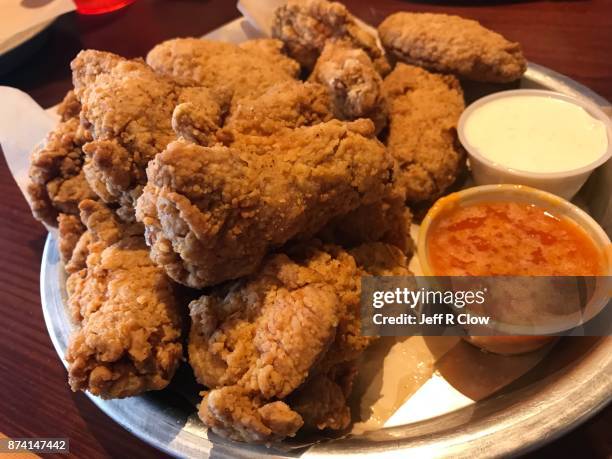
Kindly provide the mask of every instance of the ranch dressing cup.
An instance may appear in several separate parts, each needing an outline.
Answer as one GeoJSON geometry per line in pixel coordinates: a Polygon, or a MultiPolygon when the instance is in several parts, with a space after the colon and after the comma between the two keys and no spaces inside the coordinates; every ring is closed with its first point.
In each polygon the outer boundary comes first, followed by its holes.
{"type": "Polygon", "coordinates": [[[595,103],[551,91],[519,89],[499,92],[477,100],[464,111],[458,123],[458,137],[468,153],[472,173],[475,183],[479,185],[508,183],[526,185],[547,191],[569,200],[577,193],[594,169],[603,164],[612,156],[612,121],[595,103]]]}

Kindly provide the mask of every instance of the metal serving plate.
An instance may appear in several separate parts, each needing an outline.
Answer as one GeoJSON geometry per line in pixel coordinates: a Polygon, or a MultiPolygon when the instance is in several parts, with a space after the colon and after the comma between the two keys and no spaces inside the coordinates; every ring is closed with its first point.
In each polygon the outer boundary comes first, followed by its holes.
{"type": "MultiPolygon", "coordinates": [[[[280,450],[232,442],[208,433],[197,418],[194,407],[198,389],[187,366],[182,367],[170,387],[162,391],[122,400],[103,400],[90,395],[91,400],[103,411],[130,432],[159,449],[177,457],[350,457],[401,458],[407,454],[427,457],[450,456],[462,458],[497,456],[522,453],[537,447],[565,433],[601,409],[612,397],[612,338],[563,338],[545,359],[528,373],[492,396],[464,408],[417,422],[366,433],[362,435],[326,441],[308,447],[280,450]]],[[[63,358],[72,327],[65,306],[65,275],[59,258],[56,238],[49,234],[44,250],[41,268],[41,297],[46,325],[58,355],[63,358]]],[[[589,99],[609,109],[609,102],[587,88],[562,75],[538,65],[530,64],[520,87],[549,89],[589,99]]],[[[612,180],[612,161],[594,173],[578,198],[609,232],[612,228],[610,221],[610,192],[612,180]],[[604,200],[592,200],[587,196],[598,196],[604,200]]],[[[478,85],[473,88],[466,88],[466,97],[469,101],[501,87],[478,85]]]]}

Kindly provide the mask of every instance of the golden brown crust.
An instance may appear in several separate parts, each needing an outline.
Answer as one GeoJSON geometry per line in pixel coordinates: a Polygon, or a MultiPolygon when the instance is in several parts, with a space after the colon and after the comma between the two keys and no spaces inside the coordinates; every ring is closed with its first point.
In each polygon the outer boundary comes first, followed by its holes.
{"type": "Polygon", "coordinates": [[[137,217],[146,227],[152,257],[175,280],[191,287],[203,287],[252,273],[268,250],[279,246],[292,239],[313,235],[335,216],[344,214],[360,205],[378,200],[387,190],[393,165],[383,146],[373,138],[373,124],[366,119],[347,124],[335,120],[308,127],[281,130],[274,136],[241,136],[230,148],[217,146],[207,148],[184,142],[174,142],[151,162],[148,169],[149,182],[138,202],[137,217]]]}
{"type": "Polygon", "coordinates": [[[57,113],[60,115],[61,121],[66,121],[72,118],[78,117],[81,109],[81,106],[73,90],[69,90],[62,101],[57,108],[57,113]]]}
{"type": "Polygon", "coordinates": [[[370,242],[383,242],[393,245],[403,251],[407,257],[411,258],[414,248],[414,242],[411,237],[410,232],[413,217],[410,209],[406,206],[403,198],[398,197],[394,198],[388,198],[369,204],[361,206],[345,215],[334,218],[318,235],[323,241],[340,245],[349,248],[370,242]]]}
{"type": "Polygon", "coordinates": [[[59,245],[59,250],[62,261],[65,265],[68,264],[72,257],[73,252],[85,230],[85,228],[78,216],[66,214],[59,214],[58,219],[59,245]]]}
{"type": "Polygon", "coordinates": [[[280,69],[285,73],[298,79],[300,72],[300,64],[286,55],[283,42],[277,39],[271,38],[261,38],[259,39],[251,39],[239,44],[239,47],[247,52],[255,54],[267,60],[275,67],[280,69]]]}
{"type": "Polygon", "coordinates": [[[274,441],[287,435],[286,425],[301,426],[302,415],[310,428],[344,429],[350,420],[349,411],[346,403],[354,374],[353,362],[373,339],[360,335],[359,306],[362,275],[410,275],[406,258],[397,248],[380,244],[362,246],[349,253],[337,246],[323,246],[315,242],[291,250],[290,256],[282,254],[269,257],[259,272],[252,277],[215,290],[190,304],[192,323],[189,344],[189,360],[199,381],[213,389],[202,402],[200,413],[201,420],[216,432],[234,439],[251,442],[274,441]],[[268,426],[270,433],[264,429],[253,409],[286,396],[288,405],[282,403],[283,419],[299,419],[300,423],[280,423],[278,430],[268,426]],[[232,410],[228,403],[225,409],[217,407],[229,393],[241,395],[235,403],[250,409],[232,410]],[[307,401],[309,394],[319,390],[323,391],[317,401],[307,401]]]}
{"type": "Polygon", "coordinates": [[[456,179],[464,165],[465,155],[458,141],[456,132],[457,122],[464,108],[463,94],[458,81],[453,76],[433,74],[420,68],[404,64],[398,64],[391,74],[386,77],[383,83],[383,90],[390,110],[389,129],[386,143],[388,150],[397,162],[395,177],[396,185],[405,191],[407,201],[412,204],[431,200],[441,195],[456,179]]]}
{"type": "Polygon", "coordinates": [[[476,21],[462,18],[458,16],[441,14],[400,12],[388,16],[380,25],[378,29],[381,40],[386,50],[400,61],[424,67],[430,70],[446,73],[452,73],[471,80],[503,83],[519,79],[526,70],[526,61],[518,43],[509,41],[499,34],[483,27],[476,21]]]}
{"type": "Polygon", "coordinates": [[[233,143],[235,135],[245,134],[263,136],[272,135],[283,129],[310,126],[327,121],[333,118],[331,101],[324,87],[315,83],[305,83],[297,81],[287,81],[273,86],[261,96],[255,98],[247,97],[241,99],[235,104],[226,121],[224,127],[223,139],[224,143],[233,143]]]}
{"type": "Polygon", "coordinates": [[[274,84],[295,79],[295,74],[290,65],[277,65],[271,60],[268,47],[267,51],[254,53],[230,43],[191,38],[180,38],[163,42],[154,47],[147,55],[146,61],[158,74],[170,77],[184,85],[200,85],[211,89],[219,101],[224,99],[227,106],[231,100],[237,100],[245,96],[256,97],[262,94],[274,84]]]}
{"type": "Polygon", "coordinates": [[[57,226],[57,218],[60,213],[78,215],[78,205],[81,200],[95,198],[95,195],[89,186],[82,171],[84,156],[82,149],[82,140],[79,134],[79,118],[70,118],[66,121],[61,122],[48,135],[44,145],[34,150],[30,156],[29,181],[27,190],[33,215],[39,220],[51,226],[57,226]]]}
{"type": "Polygon", "coordinates": [[[288,54],[305,68],[309,70],[313,68],[318,57],[329,39],[340,39],[348,42],[355,47],[363,49],[371,58],[377,70],[383,75],[389,72],[390,68],[383,51],[378,45],[376,35],[357,23],[356,19],[341,3],[324,0],[290,0],[276,10],[271,34],[284,42],[288,54]]]}
{"type": "Polygon", "coordinates": [[[387,111],[382,92],[382,79],[367,54],[361,49],[353,47],[350,43],[336,40],[332,40],[326,43],[309,78],[311,81],[319,83],[326,87],[333,102],[335,110],[335,117],[342,120],[354,120],[360,118],[370,118],[375,124],[376,132],[380,132],[387,122],[387,111]]]}
{"type": "Polygon", "coordinates": [[[243,287],[239,282],[224,296],[206,295],[190,304],[192,323],[190,346],[190,361],[199,382],[211,388],[238,384],[250,393],[256,393],[265,398],[283,398],[300,385],[307,377],[308,371],[327,349],[333,340],[340,306],[335,292],[319,274],[317,270],[307,264],[301,265],[294,263],[285,255],[278,255],[269,259],[257,275],[247,281],[243,287]]]}
{"type": "MultiPolygon", "coordinates": [[[[146,181],[145,168],[150,159],[163,150],[169,142],[177,138],[172,126],[172,113],[177,105],[189,101],[191,112],[197,113],[199,124],[205,125],[200,118],[209,118],[210,126],[220,122],[220,108],[209,91],[201,87],[182,87],[172,81],[158,75],[141,60],[129,60],[113,54],[94,50],[87,50],[79,53],[71,64],[76,96],[82,105],[81,122],[93,140],[82,146],[87,158],[83,169],[88,182],[97,195],[107,203],[117,203],[123,208],[122,216],[129,219],[134,203],[146,181]]],[[[206,128],[211,129],[207,123],[206,128]]]]}
{"type": "Polygon", "coordinates": [[[241,388],[237,386],[230,386],[220,388],[209,393],[205,393],[199,408],[198,414],[203,423],[216,433],[232,440],[254,443],[268,443],[281,440],[287,437],[292,437],[303,424],[302,418],[286,404],[281,401],[263,402],[260,398],[250,396],[241,388]]]}
{"type": "Polygon", "coordinates": [[[180,361],[182,354],[180,318],[171,283],[160,268],[151,261],[142,236],[134,235],[133,228],[124,228],[103,204],[86,199],[80,206],[82,219],[90,236],[86,266],[70,275],[67,282],[69,306],[73,317],[81,326],[71,337],[66,353],[70,384],[73,390],[85,390],[104,398],[120,398],[139,394],[145,391],[163,389],[169,382],[180,361]]]}
{"type": "Polygon", "coordinates": [[[326,373],[320,373],[316,374],[290,396],[286,401],[292,409],[300,415],[304,423],[304,429],[313,430],[322,430],[326,429],[337,430],[343,430],[349,426],[351,421],[351,415],[348,401],[352,388],[352,382],[357,372],[355,362],[347,362],[346,364],[338,365],[326,373]]]}

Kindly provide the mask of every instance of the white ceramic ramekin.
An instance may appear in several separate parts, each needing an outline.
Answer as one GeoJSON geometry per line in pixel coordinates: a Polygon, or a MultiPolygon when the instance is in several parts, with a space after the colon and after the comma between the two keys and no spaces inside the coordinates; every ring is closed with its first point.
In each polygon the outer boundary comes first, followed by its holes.
{"type": "Polygon", "coordinates": [[[458,128],[458,135],[469,156],[470,166],[474,180],[477,185],[498,184],[520,184],[544,190],[569,200],[577,193],[594,169],[603,164],[612,157],[612,123],[609,117],[594,103],[559,93],[545,90],[519,89],[498,92],[480,99],[468,106],[459,119],[458,128]],[[572,103],[583,108],[592,116],[605,124],[608,138],[608,149],[602,156],[595,161],[582,167],[562,172],[542,173],[529,172],[510,168],[494,162],[476,148],[469,143],[465,135],[464,127],[467,120],[474,111],[481,106],[493,100],[517,95],[528,96],[550,97],[572,103]]]}

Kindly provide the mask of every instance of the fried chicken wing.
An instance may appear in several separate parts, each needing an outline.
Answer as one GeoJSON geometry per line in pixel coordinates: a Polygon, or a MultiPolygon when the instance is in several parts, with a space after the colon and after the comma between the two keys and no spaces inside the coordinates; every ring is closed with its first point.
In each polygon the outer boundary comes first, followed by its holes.
{"type": "Polygon", "coordinates": [[[86,266],[70,275],[67,284],[71,314],[81,327],[71,336],[65,357],[68,363],[69,381],[73,390],[85,390],[104,398],[120,398],[139,394],[145,391],[162,389],[169,383],[182,357],[180,315],[171,283],[162,270],[150,260],[145,242],[136,226],[125,226],[100,202],[85,200],[80,205],[81,217],[89,235],[86,266]]]}
{"type": "Polygon", "coordinates": [[[476,21],[463,18],[458,16],[441,14],[400,12],[388,16],[380,25],[378,29],[381,41],[388,52],[400,61],[424,67],[430,70],[446,73],[453,73],[464,78],[478,81],[503,83],[519,79],[526,70],[527,65],[519,44],[509,41],[499,34],[484,27],[476,21]]]}
{"type": "Polygon", "coordinates": [[[256,98],[243,98],[234,106],[224,125],[224,143],[230,143],[234,141],[233,134],[243,134],[265,136],[274,134],[282,129],[309,126],[331,120],[333,117],[331,100],[325,88],[321,85],[314,83],[305,83],[297,81],[289,81],[274,85],[262,95],[256,98]]]}
{"type": "Polygon", "coordinates": [[[407,201],[412,204],[432,200],[444,192],[455,180],[464,164],[465,154],[458,141],[456,131],[458,120],[464,108],[463,94],[458,81],[453,76],[432,74],[420,68],[404,64],[398,64],[391,74],[386,77],[383,83],[383,91],[389,107],[389,131],[386,143],[388,150],[398,163],[395,179],[399,187],[405,190],[407,201]]]}
{"type": "Polygon", "coordinates": [[[352,120],[360,118],[369,118],[375,123],[377,133],[386,125],[387,119],[386,105],[382,93],[382,79],[367,54],[361,49],[352,47],[349,43],[338,41],[328,41],[322,51],[308,80],[322,84],[326,87],[334,104],[336,118],[343,120],[352,120]]]}
{"type": "Polygon", "coordinates": [[[272,31],[272,36],[283,41],[289,55],[297,61],[307,70],[311,70],[325,45],[329,39],[339,39],[347,41],[355,47],[363,49],[371,58],[377,70],[383,75],[389,72],[390,68],[383,50],[378,44],[376,35],[358,23],[355,17],[341,3],[324,0],[288,0],[286,4],[276,9],[272,31]]]}
{"type": "Polygon", "coordinates": [[[295,248],[289,255],[280,254],[269,257],[259,272],[246,280],[236,282],[228,287],[220,287],[190,304],[192,323],[189,344],[189,360],[199,381],[212,389],[203,399],[199,412],[202,421],[217,433],[234,439],[251,442],[270,442],[294,435],[304,420],[309,428],[343,430],[351,420],[346,402],[355,372],[354,361],[373,339],[360,335],[359,307],[361,276],[367,274],[380,275],[384,274],[409,275],[407,260],[398,248],[381,244],[360,247],[349,253],[337,246],[325,246],[315,243],[295,248]],[[309,395],[320,390],[319,399],[308,404],[309,395]],[[261,414],[262,408],[268,412],[268,418],[261,414]],[[227,403],[228,397],[236,402],[227,403]]]}
{"type": "MultiPolygon", "coordinates": [[[[79,53],[71,64],[76,96],[82,105],[81,122],[93,139],[82,147],[87,157],[83,169],[89,185],[101,199],[108,203],[117,203],[122,207],[121,216],[127,220],[133,219],[133,205],[146,181],[145,168],[150,159],[163,150],[169,142],[175,139],[176,135],[172,128],[172,115],[176,106],[182,103],[192,104],[190,110],[199,114],[197,126],[208,129],[212,137],[220,122],[221,109],[208,89],[201,87],[183,87],[170,80],[158,75],[141,60],[128,60],[114,54],[92,50],[87,50],[79,53]],[[206,118],[209,123],[204,123],[200,118],[206,118]]],[[[205,136],[200,130],[198,137],[201,142],[205,136]]]]}
{"type": "MultiPolygon", "coordinates": [[[[51,226],[58,226],[57,218],[60,213],[78,215],[78,205],[80,201],[96,197],[86,181],[83,171],[84,154],[82,150],[82,140],[79,130],[79,118],[71,117],[59,123],[55,129],[49,133],[45,142],[41,147],[37,147],[31,154],[29,172],[29,182],[27,188],[30,204],[34,217],[51,226]]],[[[66,111],[63,116],[68,116],[72,112],[66,111]]]]}
{"type": "Polygon", "coordinates": [[[253,97],[259,96],[276,83],[294,80],[296,76],[295,67],[285,58],[272,52],[272,46],[260,43],[244,45],[248,48],[257,48],[257,52],[229,43],[192,38],[179,38],[160,43],[149,52],[146,59],[148,64],[158,73],[172,78],[185,85],[203,85],[227,100],[227,104],[246,96],[253,97]]]}
{"type": "Polygon", "coordinates": [[[151,257],[176,281],[191,287],[204,287],[253,273],[268,250],[299,237],[304,238],[314,234],[335,216],[345,214],[358,206],[379,200],[389,186],[393,162],[383,146],[373,136],[373,125],[368,119],[346,124],[335,120],[312,126],[282,130],[272,136],[241,136],[231,147],[215,146],[206,148],[182,141],[174,142],[151,162],[147,171],[149,181],[138,202],[137,219],[145,224],[147,241],[151,247],[151,257]]]}
{"type": "Polygon", "coordinates": [[[198,381],[209,387],[216,387],[239,384],[250,392],[258,393],[267,399],[285,397],[304,381],[309,370],[331,343],[338,323],[339,301],[334,291],[317,273],[295,264],[285,255],[278,255],[270,259],[257,275],[244,286],[239,281],[224,297],[204,296],[189,305],[193,322],[190,358],[198,381]],[[311,277],[315,279],[305,283],[301,277],[311,277]]]}

